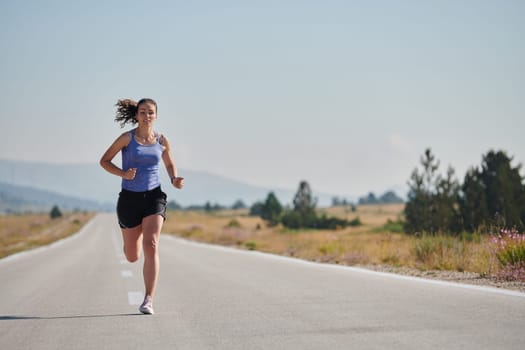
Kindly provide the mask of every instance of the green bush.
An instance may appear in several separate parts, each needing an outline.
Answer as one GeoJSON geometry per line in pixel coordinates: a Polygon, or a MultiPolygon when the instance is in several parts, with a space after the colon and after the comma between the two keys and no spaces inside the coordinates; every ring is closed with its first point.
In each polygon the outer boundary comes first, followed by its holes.
{"type": "Polygon", "coordinates": [[[347,220],[334,217],[328,217],[325,215],[321,215],[323,216],[317,217],[315,218],[315,222],[314,224],[316,228],[323,229],[332,229],[332,230],[336,229],[343,228],[349,225],[349,223],[347,220]]]}
{"type": "Polygon", "coordinates": [[[296,229],[300,228],[305,227],[305,222],[303,218],[300,214],[299,212],[293,211],[288,211],[282,216],[281,221],[281,223],[287,228],[292,229],[296,229]]]}
{"type": "Polygon", "coordinates": [[[323,214],[324,215],[319,216],[314,212],[304,215],[299,212],[292,210],[293,211],[288,211],[281,217],[281,222],[286,228],[293,229],[307,228],[314,229],[328,229],[333,230],[347,227],[348,226],[356,226],[361,225],[359,218],[349,221],[345,219],[341,219],[336,217],[329,217],[323,214]]]}
{"type": "Polygon", "coordinates": [[[267,221],[271,226],[277,225],[280,221],[283,209],[282,210],[282,206],[274,193],[270,192],[262,206],[260,214],[261,218],[267,221]]]}
{"type": "Polygon", "coordinates": [[[355,218],[349,222],[349,226],[353,226],[354,227],[362,225],[362,224],[359,217],[357,217],[355,218]]]}
{"type": "Polygon", "coordinates": [[[498,260],[503,266],[510,265],[515,265],[525,263],[525,235],[519,233],[515,231],[507,231],[503,230],[501,234],[493,239],[493,243],[495,247],[495,254],[498,260]]]}
{"type": "Polygon", "coordinates": [[[379,233],[383,232],[398,233],[404,233],[404,223],[403,221],[399,219],[395,221],[390,220],[389,218],[386,223],[382,226],[374,228],[372,232],[379,233]]]}
{"type": "Polygon", "coordinates": [[[403,233],[404,231],[404,224],[402,220],[399,220],[393,221],[389,219],[388,219],[387,223],[383,226],[386,231],[394,233],[403,233]]]}
{"type": "Polygon", "coordinates": [[[496,255],[499,262],[503,265],[516,265],[520,263],[525,263],[525,245],[519,245],[515,245],[509,246],[502,250],[496,255]]]}
{"type": "Polygon", "coordinates": [[[235,219],[231,219],[225,227],[228,228],[241,228],[241,224],[240,223],[237,219],[233,218],[235,219]]]}
{"type": "Polygon", "coordinates": [[[501,268],[496,277],[507,280],[525,281],[525,234],[520,234],[517,230],[513,229],[514,230],[501,230],[499,235],[493,237],[491,241],[492,250],[501,268]]]}
{"type": "Polygon", "coordinates": [[[50,212],[50,215],[51,219],[55,219],[61,217],[62,215],[62,213],[57,205],[53,206],[50,212]]]}
{"type": "Polygon", "coordinates": [[[260,202],[256,202],[251,206],[249,215],[252,216],[261,216],[261,212],[262,214],[264,204],[260,202]]]}
{"type": "Polygon", "coordinates": [[[256,250],[257,245],[255,241],[249,241],[245,243],[246,248],[250,250],[256,250]]]}

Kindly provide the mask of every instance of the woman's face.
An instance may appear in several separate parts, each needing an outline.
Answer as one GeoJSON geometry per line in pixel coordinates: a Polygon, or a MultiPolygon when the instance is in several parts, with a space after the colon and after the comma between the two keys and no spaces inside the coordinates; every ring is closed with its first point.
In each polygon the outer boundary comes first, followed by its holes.
{"type": "Polygon", "coordinates": [[[149,102],[144,102],[139,105],[136,117],[137,121],[140,125],[144,124],[145,125],[151,125],[157,118],[156,108],[155,105],[149,102]]]}

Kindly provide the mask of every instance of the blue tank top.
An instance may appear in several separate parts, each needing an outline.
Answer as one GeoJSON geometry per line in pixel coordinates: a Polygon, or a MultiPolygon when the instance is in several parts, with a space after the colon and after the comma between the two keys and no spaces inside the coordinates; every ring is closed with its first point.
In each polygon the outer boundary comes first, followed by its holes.
{"type": "Polygon", "coordinates": [[[131,131],[131,140],[127,147],[122,149],[122,169],[126,170],[130,168],[137,168],[136,177],[132,180],[128,180],[122,179],[122,188],[130,191],[139,192],[148,191],[160,186],[159,165],[162,157],[163,147],[160,143],[160,137],[156,133],[157,139],[156,144],[148,145],[140,145],[135,139],[135,133],[136,129],[131,131]]]}

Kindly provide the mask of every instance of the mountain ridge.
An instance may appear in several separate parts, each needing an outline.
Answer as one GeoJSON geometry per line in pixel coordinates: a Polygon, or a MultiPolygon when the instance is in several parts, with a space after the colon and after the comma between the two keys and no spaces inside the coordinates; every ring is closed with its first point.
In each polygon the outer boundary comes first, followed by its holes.
{"type": "MultiPolygon", "coordinates": [[[[7,185],[30,187],[38,190],[51,192],[62,196],[78,198],[94,202],[106,207],[115,203],[120,189],[120,179],[107,173],[98,164],[60,164],[40,162],[32,162],[0,159],[0,181],[7,185]]],[[[224,205],[230,205],[240,199],[249,206],[257,201],[264,200],[269,192],[273,191],[283,204],[290,204],[297,189],[272,188],[247,184],[241,181],[203,171],[187,170],[180,173],[186,178],[185,190],[177,190],[170,186],[162,187],[168,195],[168,199],[176,201],[180,205],[187,206],[209,202],[224,205]]],[[[317,192],[313,195],[317,197],[320,205],[329,205],[335,195],[317,192]]],[[[161,183],[170,183],[164,170],[161,174],[161,183]]]]}
{"type": "Polygon", "coordinates": [[[21,186],[0,182],[0,213],[39,212],[49,211],[55,205],[67,211],[83,210],[98,211],[107,211],[113,209],[111,205],[88,200],[62,195],[48,191],[25,186],[21,186]]]}

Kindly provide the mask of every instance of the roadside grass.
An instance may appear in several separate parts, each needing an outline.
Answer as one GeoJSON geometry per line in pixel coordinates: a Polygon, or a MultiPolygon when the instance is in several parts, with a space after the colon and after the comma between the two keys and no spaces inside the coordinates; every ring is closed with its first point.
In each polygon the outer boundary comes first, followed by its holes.
{"type": "Polygon", "coordinates": [[[489,242],[490,237],[483,237],[479,234],[479,238],[475,240],[465,239],[464,236],[454,237],[442,234],[434,235],[424,235],[419,238],[415,238],[413,253],[418,267],[422,269],[445,270],[476,272],[482,275],[488,275],[496,269],[494,258],[490,251],[489,242]]]}
{"type": "MultiPolygon", "coordinates": [[[[521,235],[517,246],[516,235],[505,238],[507,243],[512,238],[511,244],[506,243],[501,251],[503,235],[497,240],[490,234],[464,233],[455,238],[445,234],[412,236],[402,233],[404,205],[394,204],[390,205],[371,205],[359,206],[355,212],[346,207],[322,208],[319,212],[349,220],[359,219],[362,225],[333,230],[290,230],[280,226],[268,226],[261,218],[249,216],[247,209],[235,210],[223,210],[211,213],[199,211],[168,211],[168,219],[163,226],[163,232],[197,241],[271,253],[315,261],[347,265],[379,265],[415,268],[421,270],[443,270],[478,273],[483,276],[494,276],[504,278],[508,275],[517,276],[512,278],[523,280],[525,241],[521,235]],[[508,256],[520,258],[519,264],[502,264],[502,259],[510,260],[508,256]],[[499,247],[499,254],[495,254],[495,247],[499,247]],[[509,270],[509,266],[518,268],[509,270]]],[[[77,232],[95,213],[66,213],[62,218],[51,219],[48,214],[0,215],[0,258],[25,250],[48,244],[77,232]]]]}
{"type": "Polygon", "coordinates": [[[62,217],[54,219],[50,218],[49,214],[26,214],[0,215],[0,258],[22,251],[45,245],[66,237],[76,232],[92,218],[95,213],[65,213],[62,217]]]}
{"type": "Polygon", "coordinates": [[[519,232],[514,228],[512,229],[501,229],[500,232],[492,236],[491,241],[491,247],[493,255],[498,262],[500,267],[500,269],[496,275],[501,280],[525,282],[525,234],[519,232]]]}
{"type": "Polygon", "coordinates": [[[194,211],[170,211],[163,228],[164,232],[197,241],[271,253],[315,261],[347,265],[382,265],[414,268],[422,270],[445,270],[475,272],[484,275],[492,274],[499,268],[490,249],[489,235],[480,235],[464,234],[458,237],[442,235],[416,237],[402,233],[402,225],[404,204],[391,205],[370,205],[358,206],[354,213],[347,207],[322,208],[318,212],[351,220],[358,218],[363,225],[336,230],[289,230],[279,226],[270,227],[261,218],[248,216],[248,210],[232,210],[209,213],[194,211]]]}

